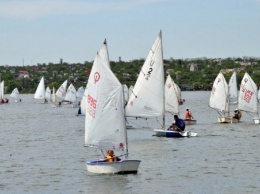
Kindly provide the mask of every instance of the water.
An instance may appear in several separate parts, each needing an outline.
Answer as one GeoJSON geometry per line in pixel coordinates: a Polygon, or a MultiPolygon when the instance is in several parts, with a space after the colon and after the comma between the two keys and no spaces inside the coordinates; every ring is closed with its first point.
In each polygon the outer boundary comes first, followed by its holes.
{"type": "MultiPolygon", "coordinates": [[[[209,92],[183,92],[182,95],[186,102],[180,109],[183,117],[186,108],[190,108],[197,121],[197,125],[187,126],[187,129],[198,133],[198,137],[174,139],[153,136],[153,129],[159,126],[156,120],[140,120],[130,119],[131,124],[139,128],[128,130],[130,158],[142,160],[137,175],[98,175],[87,173],[84,161],[101,158],[100,151],[84,147],[84,118],[74,116],[78,110],[67,105],[60,108],[52,108],[50,104],[42,104],[38,101],[32,99],[33,95],[21,95],[22,103],[13,103],[0,105],[1,119],[0,129],[1,137],[0,147],[1,151],[0,166],[0,193],[115,193],[133,194],[146,193],[233,193],[260,193],[260,145],[259,141],[260,133],[260,125],[253,124],[250,116],[245,113],[243,114],[242,123],[220,124],[216,122],[218,115],[215,111],[208,107],[209,92]]],[[[168,115],[166,121],[169,126],[172,121],[172,116],[168,115]]]]}

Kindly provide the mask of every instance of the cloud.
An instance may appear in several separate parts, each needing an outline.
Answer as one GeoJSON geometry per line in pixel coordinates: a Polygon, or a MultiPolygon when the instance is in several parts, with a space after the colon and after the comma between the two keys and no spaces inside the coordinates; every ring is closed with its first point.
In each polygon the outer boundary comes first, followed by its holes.
{"type": "Polygon", "coordinates": [[[0,2],[0,17],[21,19],[32,20],[39,18],[44,17],[55,15],[61,15],[65,14],[70,15],[76,15],[85,14],[83,15],[94,13],[105,11],[116,11],[129,10],[144,6],[150,4],[165,2],[170,0],[168,0],[118,0],[91,1],[75,0],[19,0],[11,1],[0,2]]]}

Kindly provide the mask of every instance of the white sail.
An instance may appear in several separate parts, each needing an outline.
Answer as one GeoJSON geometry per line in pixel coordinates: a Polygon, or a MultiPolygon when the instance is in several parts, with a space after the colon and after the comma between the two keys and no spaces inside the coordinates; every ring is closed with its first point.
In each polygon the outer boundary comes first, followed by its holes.
{"type": "Polygon", "coordinates": [[[135,88],[131,85],[128,90],[128,95],[129,93],[128,98],[129,101],[131,95],[133,91],[133,88],[135,88]]]}
{"type": "Polygon", "coordinates": [[[84,91],[85,91],[83,86],[79,87],[81,88],[78,88],[76,95],[77,98],[82,99],[83,95],[84,95],[84,91]]]}
{"type": "Polygon", "coordinates": [[[107,65],[110,69],[110,65],[109,56],[108,49],[106,39],[105,40],[100,50],[99,49],[99,54],[105,65],[107,65]]]}
{"type": "Polygon", "coordinates": [[[174,86],[175,84],[172,79],[170,75],[168,75],[165,84],[165,111],[174,114],[178,114],[179,112],[179,108],[178,95],[178,91],[176,91],[176,87],[174,86]]]}
{"type": "Polygon", "coordinates": [[[45,88],[44,77],[42,77],[37,87],[36,91],[34,95],[34,99],[44,99],[45,97],[45,88]]]}
{"type": "Polygon", "coordinates": [[[10,95],[11,98],[15,99],[15,101],[18,101],[19,97],[19,92],[17,88],[15,88],[10,95]]]}
{"type": "Polygon", "coordinates": [[[225,78],[221,72],[220,72],[216,78],[213,85],[210,98],[209,105],[211,108],[215,109],[221,113],[223,113],[224,114],[229,112],[229,108],[228,91],[228,86],[226,81],[225,78]]]}
{"type": "Polygon", "coordinates": [[[123,85],[124,93],[124,98],[127,103],[129,96],[129,90],[126,84],[123,85]]]}
{"type": "Polygon", "coordinates": [[[81,110],[81,113],[84,115],[86,111],[86,102],[87,88],[86,88],[84,92],[84,94],[81,100],[80,106],[81,110]]]}
{"type": "Polygon", "coordinates": [[[48,87],[47,86],[45,93],[45,98],[48,100],[52,99],[51,98],[51,89],[48,87]]]}
{"type": "Polygon", "coordinates": [[[56,96],[62,100],[64,99],[66,95],[67,81],[66,79],[56,92],[56,96]]]}
{"type": "Polygon", "coordinates": [[[258,96],[257,97],[259,102],[260,100],[260,88],[259,86],[258,92],[258,96]]]}
{"type": "Polygon", "coordinates": [[[56,101],[55,87],[53,87],[52,94],[52,101],[54,105],[56,101]]]}
{"type": "Polygon", "coordinates": [[[124,114],[123,88],[121,84],[104,61],[99,54],[97,54],[88,80],[86,94],[87,99],[86,100],[85,135],[85,144],[88,146],[93,146],[98,147],[102,149],[122,149],[126,144],[126,128],[124,114]]]}
{"type": "Polygon", "coordinates": [[[237,84],[236,72],[233,72],[233,73],[229,81],[229,85],[228,83],[229,89],[229,98],[232,99],[237,100],[238,95],[237,84]]]}
{"type": "Polygon", "coordinates": [[[177,97],[179,103],[183,102],[182,101],[181,96],[181,90],[179,86],[175,83],[174,84],[174,85],[177,97]]]}
{"type": "Polygon", "coordinates": [[[257,103],[257,87],[255,83],[251,78],[248,73],[246,73],[241,81],[241,82],[239,94],[238,101],[238,109],[248,112],[255,113],[257,114],[258,112],[257,103]]]}
{"type": "Polygon", "coordinates": [[[161,32],[160,32],[153,45],[143,65],[139,74],[138,78],[126,107],[126,115],[136,117],[153,117],[162,116],[164,113],[164,97],[164,68],[163,61],[162,40],[162,36],[161,32]]]}
{"type": "Polygon", "coordinates": [[[4,97],[4,79],[0,84],[0,99],[1,101],[4,97]]]}
{"type": "Polygon", "coordinates": [[[67,90],[66,96],[65,96],[64,100],[72,102],[75,102],[76,100],[76,90],[72,83],[71,83],[67,90]]]}

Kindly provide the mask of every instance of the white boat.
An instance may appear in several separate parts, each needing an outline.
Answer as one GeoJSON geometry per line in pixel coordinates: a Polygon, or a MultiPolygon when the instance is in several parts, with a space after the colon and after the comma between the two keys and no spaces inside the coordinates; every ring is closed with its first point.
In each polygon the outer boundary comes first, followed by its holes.
{"type": "Polygon", "coordinates": [[[5,98],[4,97],[4,79],[0,84],[0,104],[7,103],[9,102],[9,99],[5,98]]]}
{"type": "MultiPolygon", "coordinates": [[[[151,48],[145,61],[142,67],[137,80],[130,97],[126,107],[126,115],[130,117],[154,118],[159,117],[163,117],[162,129],[155,129],[156,136],[157,135],[161,136],[161,132],[166,134],[169,132],[165,127],[165,112],[167,104],[165,108],[165,94],[164,67],[163,60],[162,37],[162,33],[160,32],[151,48]]],[[[169,107],[169,109],[179,107],[173,105],[173,107],[169,107]]],[[[168,137],[167,135],[164,136],[168,137]]]]}
{"type": "Polygon", "coordinates": [[[85,124],[85,146],[96,148],[103,150],[113,150],[121,153],[120,156],[122,157],[120,161],[112,162],[107,162],[103,159],[86,162],[87,170],[92,173],[103,174],[110,174],[137,173],[141,160],[128,160],[128,150],[127,135],[124,108],[124,98],[123,87],[111,70],[106,64],[105,60],[97,52],[88,81],[86,89],[88,87],[86,94],[87,98],[85,124]]]}
{"type": "Polygon", "coordinates": [[[82,98],[84,94],[84,90],[85,90],[83,86],[82,86],[79,88],[78,89],[76,93],[76,97],[80,99],[82,99],[82,98]]]}
{"type": "Polygon", "coordinates": [[[238,103],[237,98],[238,98],[238,94],[237,83],[236,72],[234,71],[229,81],[228,88],[229,86],[229,100],[231,104],[236,104],[238,103]]]}
{"type": "MultiPolygon", "coordinates": [[[[179,107],[180,103],[179,98],[180,90],[174,85],[176,85],[170,75],[168,74],[165,84],[165,111],[170,113],[173,114],[179,114],[179,107]]],[[[197,133],[196,133],[189,131],[180,132],[174,131],[167,131],[159,129],[156,129],[156,136],[171,137],[190,137],[197,136],[197,133]]],[[[186,125],[196,124],[196,120],[193,119],[188,121],[184,119],[183,120],[186,125]]]]}
{"type": "Polygon", "coordinates": [[[52,107],[55,108],[56,106],[56,99],[55,88],[53,85],[52,96],[51,94],[52,100],[52,107]]]}
{"type": "Polygon", "coordinates": [[[244,111],[250,114],[250,113],[254,115],[254,117],[252,118],[255,124],[259,124],[260,122],[258,107],[257,91],[257,87],[255,83],[252,79],[248,73],[245,73],[243,78],[241,81],[239,94],[238,101],[238,109],[242,111],[244,111]]]}
{"type": "Polygon", "coordinates": [[[73,105],[73,107],[76,107],[77,106],[76,97],[77,99],[76,94],[76,90],[72,83],[71,83],[68,88],[64,99],[64,102],[67,102],[73,105]]]}
{"type": "Polygon", "coordinates": [[[36,91],[34,95],[34,99],[44,99],[43,103],[45,103],[45,88],[44,77],[42,77],[37,87],[36,91]]]}
{"type": "Polygon", "coordinates": [[[19,101],[19,92],[18,88],[14,88],[16,89],[13,89],[12,94],[11,92],[10,97],[14,99],[16,103],[17,102],[19,101]]]}
{"type": "Polygon", "coordinates": [[[61,101],[59,102],[63,101],[66,95],[67,84],[67,80],[66,79],[58,89],[56,92],[56,97],[61,101]]]}
{"type": "Polygon", "coordinates": [[[45,96],[46,102],[50,101],[51,99],[51,90],[48,86],[45,91],[45,96]]]}
{"type": "Polygon", "coordinates": [[[236,122],[236,120],[233,120],[229,113],[229,89],[225,78],[224,75],[220,72],[214,81],[211,93],[209,103],[209,107],[217,111],[220,116],[219,118],[218,116],[218,122],[221,123],[227,123],[236,122]]]}
{"type": "Polygon", "coordinates": [[[183,119],[183,121],[184,121],[186,125],[194,125],[198,122],[197,121],[196,119],[183,119]]]}

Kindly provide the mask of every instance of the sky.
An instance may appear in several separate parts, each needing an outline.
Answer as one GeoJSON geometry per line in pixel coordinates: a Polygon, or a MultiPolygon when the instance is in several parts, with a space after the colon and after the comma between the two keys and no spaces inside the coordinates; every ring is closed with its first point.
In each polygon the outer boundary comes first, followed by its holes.
{"type": "Polygon", "coordinates": [[[35,65],[39,63],[59,63],[60,59],[69,63],[83,63],[87,61],[93,61],[96,53],[101,47],[105,38],[108,45],[110,60],[118,61],[120,56],[123,61],[146,58],[148,52],[160,30],[162,30],[164,59],[180,59],[204,57],[211,58],[243,57],[245,56],[260,57],[260,0],[0,0],[0,66],[7,65],[35,65]]]}

